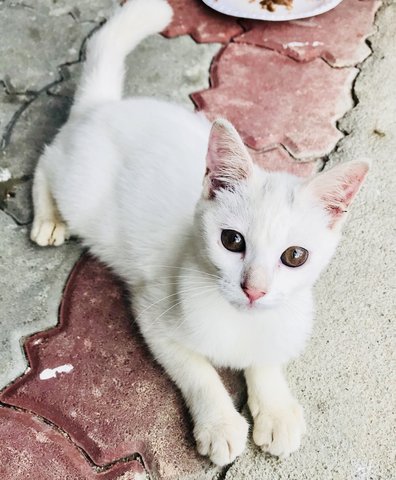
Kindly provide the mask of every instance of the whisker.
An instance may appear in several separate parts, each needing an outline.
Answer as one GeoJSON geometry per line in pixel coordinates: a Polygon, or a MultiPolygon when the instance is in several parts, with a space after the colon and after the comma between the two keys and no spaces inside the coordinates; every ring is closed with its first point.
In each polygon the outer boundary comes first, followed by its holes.
{"type": "MultiPolygon", "coordinates": [[[[180,285],[180,282],[168,282],[162,283],[154,282],[150,282],[150,285],[162,286],[171,285],[180,285]]],[[[199,280],[189,281],[188,284],[191,285],[200,285],[202,284],[210,286],[209,285],[207,279],[203,280],[199,280]]]]}
{"type": "MultiPolygon", "coordinates": [[[[179,291],[164,297],[151,304],[143,309],[136,318],[136,322],[141,316],[144,313],[149,309],[155,305],[165,300],[180,294],[183,293],[188,293],[188,292],[204,288],[209,288],[208,284],[203,286],[195,286],[187,289],[181,290],[179,291]]],[[[214,286],[210,286],[211,289],[214,286]]]]}
{"type": "MultiPolygon", "coordinates": [[[[183,316],[180,323],[179,324],[174,331],[176,331],[185,323],[186,317],[187,316],[183,316]]],[[[200,306],[201,310],[204,306],[206,306],[208,302],[208,298],[206,296],[206,301],[204,305],[201,304],[200,306]]],[[[199,292],[200,294],[203,293],[207,293],[205,294],[211,293],[211,291],[208,291],[204,292],[199,292]]],[[[198,296],[197,294],[196,296],[198,296]]]]}
{"type": "MultiPolygon", "coordinates": [[[[157,317],[153,320],[153,323],[157,322],[161,317],[174,308],[179,305],[183,302],[183,299],[178,302],[177,302],[163,312],[157,317]]],[[[197,293],[197,294],[190,297],[191,298],[193,298],[202,294],[207,293],[212,290],[213,290],[213,287],[212,287],[208,290],[202,291],[197,293]]],[[[179,326],[176,328],[179,328],[180,324],[179,326]]]]}
{"type": "MultiPolygon", "coordinates": [[[[191,276],[187,275],[167,275],[163,276],[158,276],[155,278],[160,279],[179,279],[177,278],[184,279],[191,279],[191,276]]],[[[193,278],[202,279],[207,279],[212,280],[212,278],[211,277],[203,276],[205,275],[201,276],[197,275],[197,276],[193,278]]]]}
{"type": "Polygon", "coordinates": [[[186,267],[175,266],[158,264],[153,264],[149,265],[144,266],[151,267],[170,268],[180,270],[190,271],[202,274],[203,275],[218,278],[222,278],[218,275],[209,273],[202,270],[195,269],[186,267]]]}

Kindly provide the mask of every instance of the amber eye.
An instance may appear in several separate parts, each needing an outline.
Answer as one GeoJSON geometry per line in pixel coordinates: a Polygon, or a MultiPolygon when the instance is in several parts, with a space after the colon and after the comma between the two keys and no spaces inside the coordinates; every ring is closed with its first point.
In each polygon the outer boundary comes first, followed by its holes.
{"type": "Polygon", "coordinates": [[[309,254],[305,248],[296,246],[291,246],[283,252],[281,256],[281,260],[284,265],[291,267],[298,267],[304,264],[308,258],[309,254]]]}
{"type": "Polygon", "coordinates": [[[223,245],[227,250],[240,253],[245,251],[246,247],[244,237],[239,232],[232,230],[223,230],[221,234],[221,240],[223,245]]]}

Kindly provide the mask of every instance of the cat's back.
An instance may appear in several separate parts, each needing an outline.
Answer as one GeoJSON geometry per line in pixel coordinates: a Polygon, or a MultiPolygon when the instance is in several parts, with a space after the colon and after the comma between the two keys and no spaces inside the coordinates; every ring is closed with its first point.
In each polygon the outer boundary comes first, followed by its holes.
{"type": "Polygon", "coordinates": [[[72,128],[73,141],[65,140],[75,149],[78,156],[83,155],[85,150],[97,153],[96,164],[101,167],[107,161],[109,150],[114,151],[114,156],[110,161],[115,174],[119,173],[118,167],[128,172],[133,171],[138,174],[156,174],[155,180],[159,181],[159,176],[173,178],[179,173],[194,178],[195,172],[203,176],[205,169],[205,159],[211,124],[202,114],[193,113],[181,106],[152,98],[135,97],[108,103],[86,114],[82,119],[77,119],[77,126],[72,128]],[[104,147],[103,156],[100,148],[104,147]]]}
{"type": "Polygon", "coordinates": [[[145,243],[147,252],[161,238],[165,242],[181,228],[180,223],[192,218],[194,208],[201,192],[210,127],[208,120],[179,106],[150,98],[131,98],[116,102],[110,102],[79,117],[71,118],[54,144],[63,159],[49,167],[58,203],[73,232],[86,239],[89,246],[102,242],[107,245],[114,245],[121,236],[129,235],[131,242],[145,243]]]}
{"type": "MultiPolygon", "coordinates": [[[[158,182],[156,189],[157,193],[161,183],[164,189],[167,185],[159,180],[176,181],[180,190],[189,181],[201,187],[202,183],[202,178],[205,172],[205,160],[211,124],[202,114],[193,113],[178,105],[150,98],[132,98],[120,102],[114,121],[118,124],[113,130],[113,140],[118,147],[123,158],[123,165],[129,173],[132,169],[141,176],[150,177],[150,185],[154,181],[158,182]],[[184,182],[180,182],[178,175],[182,175],[184,182]]],[[[104,110],[102,116],[106,123],[112,112],[104,110]]],[[[192,189],[190,184],[187,190],[192,189]]]]}
{"type": "Polygon", "coordinates": [[[127,208],[122,210],[130,218],[140,219],[144,217],[147,223],[155,222],[157,228],[170,222],[176,223],[178,217],[188,214],[191,215],[201,193],[203,177],[205,173],[205,160],[210,130],[210,123],[205,117],[187,110],[180,106],[148,98],[136,98],[123,101],[117,118],[118,126],[113,132],[113,141],[119,150],[121,161],[116,187],[128,205],[134,205],[134,213],[127,208]]]}

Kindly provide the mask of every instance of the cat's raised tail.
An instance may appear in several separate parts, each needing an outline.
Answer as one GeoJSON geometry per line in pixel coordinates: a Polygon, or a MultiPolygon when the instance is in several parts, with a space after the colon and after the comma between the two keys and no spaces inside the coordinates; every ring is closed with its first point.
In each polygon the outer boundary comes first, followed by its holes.
{"type": "Polygon", "coordinates": [[[95,105],[109,101],[118,100],[122,98],[124,75],[124,64],[126,56],[145,38],[150,35],[162,31],[170,22],[173,12],[166,0],[128,0],[123,7],[119,7],[116,12],[102,28],[89,40],[87,48],[87,58],[85,63],[81,80],[75,96],[75,100],[72,112],[74,114],[83,112],[95,105]]]}

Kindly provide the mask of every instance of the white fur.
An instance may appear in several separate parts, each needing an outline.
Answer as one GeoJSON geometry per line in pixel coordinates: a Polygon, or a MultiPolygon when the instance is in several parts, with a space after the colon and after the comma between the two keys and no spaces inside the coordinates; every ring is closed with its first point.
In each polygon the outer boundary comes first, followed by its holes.
{"type": "Polygon", "coordinates": [[[127,3],[90,41],[87,62],[70,119],[40,159],[35,176],[33,192],[35,216],[30,238],[40,245],[61,245],[68,231],[81,237],[94,253],[125,279],[133,294],[133,306],[138,324],[152,352],[180,388],[194,420],[194,434],[199,452],[219,465],[227,464],[243,451],[248,430],[247,422],[236,410],[213,365],[246,370],[250,407],[255,420],[254,439],[263,449],[283,457],[298,448],[304,429],[302,410],[289,392],[280,367],[301,352],[310,333],[313,307],[310,288],[332,256],[340,236],[338,222],[331,222],[331,211],[325,206],[326,192],[343,193],[338,184],[341,177],[355,183],[353,172],[359,170],[361,182],[367,167],[363,161],[339,167],[341,173],[329,179],[327,174],[318,175],[314,183],[287,174],[266,172],[252,163],[235,130],[225,121],[216,122],[212,131],[207,166],[205,160],[212,125],[204,118],[174,105],[147,98],[121,99],[124,57],[142,38],[165,27],[171,18],[171,9],[164,0],[135,0],[127,3]],[[220,236],[222,229],[234,229],[244,234],[247,246],[245,255],[230,252],[221,245],[220,236]],[[281,253],[291,245],[305,247],[310,253],[308,261],[300,268],[289,268],[280,262],[281,253]],[[243,277],[268,293],[251,305],[240,287],[243,277]],[[227,183],[227,188],[219,188],[218,180],[227,183]]]}

